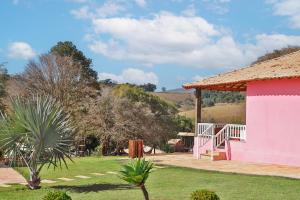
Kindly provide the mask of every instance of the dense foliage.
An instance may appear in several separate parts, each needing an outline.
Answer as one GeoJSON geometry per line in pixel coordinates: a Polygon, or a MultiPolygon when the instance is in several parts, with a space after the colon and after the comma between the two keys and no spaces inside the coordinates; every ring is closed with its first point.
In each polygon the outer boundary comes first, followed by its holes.
{"type": "Polygon", "coordinates": [[[66,192],[60,191],[50,191],[41,199],[44,200],[72,200],[72,199],[69,195],[68,196],[66,192]]]}
{"type": "Polygon", "coordinates": [[[150,92],[154,92],[157,88],[157,86],[156,85],[151,83],[146,83],[148,84],[139,85],[139,87],[143,88],[145,91],[150,92]]]}
{"type": "Polygon", "coordinates": [[[98,112],[99,131],[96,133],[102,142],[102,153],[106,154],[113,151],[107,148],[114,148],[113,153],[118,154],[122,153],[122,150],[127,147],[129,139],[144,139],[145,144],[154,148],[160,147],[170,139],[176,137],[177,125],[175,119],[177,111],[174,105],[172,105],[151,94],[146,92],[142,88],[126,84],[118,85],[113,88],[103,88],[101,97],[98,104],[98,107],[94,109],[94,112],[98,112]]]}
{"type": "Polygon", "coordinates": [[[237,103],[245,100],[245,96],[243,93],[239,92],[235,92],[217,91],[204,91],[203,90],[202,95],[203,106],[206,107],[214,106],[217,103],[237,103]]]}
{"type": "Polygon", "coordinates": [[[192,119],[185,116],[179,115],[177,115],[174,119],[175,123],[177,126],[177,131],[184,132],[192,132],[194,128],[194,121],[192,119]]]}
{"type": "Polygon", "coordinates": [[[268,53],[260,57],[254,62],[251,64],[256,64],[264,61],[276,58],[287,54],[292,53],[296,51],[299,51],[300,50],[300,46],[291,46],[277,50],[272,51],[274,52],[268,53]]]}
{"type": "Polygon", "coordinates": [[[87,80],[95,82],[97,81],[97,72],[92,69],[92,60],[86,57],[85,56],[82,51],[78,50],[76,46],[70,41],[66,41],[62,42],[58,42],[55,46],[53,46],[50,51],[52,54],[57,54],[63,57],[71,57],[74,61],[75,62],[79,62],[81,66],[82,73],[82,77],[80,78],[87,80]]]}
{"type": "Polygon", "coordinates": [[[191,195],[191,198],[189,199],[194,200],[220,200],[220,199],[216,193],[212,191],[206,190],[198,190],[194,191],[191,195]]]}

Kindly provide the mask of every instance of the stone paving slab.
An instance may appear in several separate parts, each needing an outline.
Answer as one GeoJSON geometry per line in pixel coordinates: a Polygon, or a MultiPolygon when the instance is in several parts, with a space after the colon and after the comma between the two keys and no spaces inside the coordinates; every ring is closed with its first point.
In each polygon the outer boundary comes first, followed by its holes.
{"type": "Polygon", "coordinates": [[[45,179],[43,179],[42,178],[41,183],[50,184],[58,182],[57,181],[45,179]]]}
{"type": "Polygon", "coordinates": [[[154,168],[163,169],[167,167],[165,166],[163,166],[155,165],[154,168]]]}
{"type": "Polygon", "coordinates": [[[11,185],[4,184],[0,184],[0,187],[3,187],[8,188],[6,187],[11,187],[11,185]]]}
{"type": "Polygon", "coordinates": [[[24,177],[12,168],[8,167],[0,167],[0,184],[14,184],[25,183],[26,181],[24,177]]]}
{"type": "Polygon", "coordinates": [[[87,179],[91,178],[91,177],[80,175],[79,175],[75,176],[75,177],[83,179],[87,179]]]}
{"type": "Polygon", "coordinates": [[[104,176],[106,174],[98,173],[89,173],[92,175],[100,176],[104,176]]]}
{"type": "Polygon", "coordinates": [[[215,171],[227,172],[244,174],[259,175],[264,175],[286,177],[300,179],[300,167],[286,166],[282,165],[266,164],[253,163],[237,161],[226,161],[228,160],[214,161],[203,159],[198,160],[191,154],[168,154],[166,155],[145,156],[147,157],[145,158],[152,161],[156,164],[163,165],[171,165],[175,166],[193,168],[197,169],[201,169],[215,171]]]}
{"type": "Polygon", "coordinates": [[[63,177],[62,178],[58,178],[59,180],[68,181],[72,181],[76,179],[67,178],[63,177]]]}
{"type": "Polygon", "coordinates": [[[105,173],[110,174],[116,175],[119,174],[117,172],[109,171],[105,173]]]}

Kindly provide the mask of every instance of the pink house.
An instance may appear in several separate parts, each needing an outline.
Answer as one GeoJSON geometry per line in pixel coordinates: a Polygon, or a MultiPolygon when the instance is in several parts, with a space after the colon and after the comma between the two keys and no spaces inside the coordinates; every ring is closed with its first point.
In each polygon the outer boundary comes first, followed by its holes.
{"type": "Polygon", "coordinates": [[[183,85],[187,89],[196,89],[196,134],[194,140],[194,156],[200,159],[204,156],[210,156],[212,160],[218,160],[222,159],[266,163],[270,163],[295,166],[300,166],[300,62],[300,50],[293,53],[274,59],[256,64],[251,66],[212,77],[194,83],[183,85]],[[201,90],[240,91],[246,92],[246,125],[234,124],[225,124],[201,123],[201,90]]]}

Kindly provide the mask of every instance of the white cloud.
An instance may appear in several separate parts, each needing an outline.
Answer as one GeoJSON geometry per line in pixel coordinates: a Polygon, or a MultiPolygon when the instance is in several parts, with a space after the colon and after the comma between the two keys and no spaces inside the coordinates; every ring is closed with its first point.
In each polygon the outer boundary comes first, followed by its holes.
{"type": "Polygon", "coordinates": [[[123,70],[121,74],[119,75],[114,74],[110,73],[100,73],[98,74],[99,80],[101,80],[110,79],[118,82],[119,83],[127,83],[140,84],[144,84],[149,83],[158,84],[159,80],[156,74],[152,72],[145,72],[142,70],[133,68],[130,68],[123,70]]]}
{"type": "Polygon", "coordinates": [[[182,11],[182,14],[185,16],[190,16],[191,17],[196,15],[196,9],[194,4],[190,4],[186,9],[182,11]]]}
{"type": "Polygon", "coordinates": [[[29,59],[33,58],[36,54],[35,52],[29,44],[25,42],[14,42],[10,44],[8,48],[8,57],[18,59],[29,59]]]}
{"type": "Polygon", "coordinates": [[[177,64],[183,66],[192,66],[200,68],[232,68],[249,64],[257,58],[267,52],[290,45],[300,45],[300,36],[291,36],[279,34],[270,34],[272,35],[262,34],[256,35],[251,43],[238,43],[229,32],[223,32],[223,28],[219,28],[200,17],[175,16],[169,13],[163,12],[149,19],[141,18],[140,19],[124,17],[120,18],[99,18],[93,20],[94,36],[89,45],[90,50],[94,52],[114,59],[125,60],[132,60],[144,64],[152,65],[161,64],[177,64]],[[107,39],[107,35],[111,36],[107,39]]]}
{"type": "Polygon", "coordinates": [[[215,13],[216,14],[223,15],[229,12],[229,10],[227,6],[227,4],[232,0],[202,0],[202,1],[204,4],[206,9],[207,9],[215,13]]]}
{"type": "Polygon", "coordinates": [[[296,28],[300,28],[300,1],[298,0],[267,0],[266,2],[273,5],[273,11],[274,15],[280,16],[284,16],[288,17],[291,27],[296,28]]]}
{"type": "Polygon", "coordinates": [[[88,6],[84,6],[78,9],[71,10],[71,13],[75,18],[80,19],[84,19],[93,18],[93,13],[90,12],[92,11],[90,11],[88,6]]]}
{"type": "Polygon", "coordinates": [[[193,79],[191,80],[195,81],[199,81],[204,79],[208,77],[197,75],[191,78],[193,79]]]}
{"type": "Polygon", "coordinates": [[[145,7],[147,3],[146,4],[146,0],[135,0],[136,4],[141,7],[145,7]]]}
{"type": "Polygon", "coordinates": [[[106,17],[115,16],[122,12],[126,10],[124,6],[118,3],[112,1],[108,1],[101,5],[102,6],[97,6],[90,4],[86,4],[80,8],[71,10],[70,12],[75,18],[80,19],[85,19],[102,18],[106,17]]]}

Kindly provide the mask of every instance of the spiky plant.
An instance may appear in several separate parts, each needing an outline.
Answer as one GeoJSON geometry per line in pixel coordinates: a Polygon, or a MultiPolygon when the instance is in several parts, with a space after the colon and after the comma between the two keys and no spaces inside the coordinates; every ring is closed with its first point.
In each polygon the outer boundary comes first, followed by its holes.
{"type": "Polygon", "coordinates": [[[149,200],[149,196],[145,186],[146,181],[148,178],[154,165],[153,164],[151,161],[147,161],[144,159],[133,159],[135,160],[131,160],[128,164],[123,166],[123,168],[120,172],[121,174],[120,178],[128,182],[129,183],[138,187],[142,190],[145,200],[149,200]]]}
{"type": "Polygon", "coordinates": [[[35,189],[39,188],[40,182],[40,178],[39,174],[44,165],[48,164],[48,166],[61,167],[63,163],[67,168],[66,158],[71,159],[70,154],[70,147],[72,143],[71,137],[74,131],[68,115],[64,112],[62,107],[51,97],[45,97],[35,96],[28,99],[18,98],[11,99],[11,112],[7,115],[2,115],[0,122],[0,148],[11,160],[22,159],[29,171],[29,177],[28,184],[31,189],[35,189]]]}

